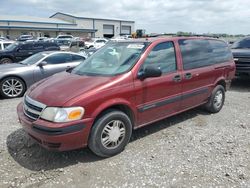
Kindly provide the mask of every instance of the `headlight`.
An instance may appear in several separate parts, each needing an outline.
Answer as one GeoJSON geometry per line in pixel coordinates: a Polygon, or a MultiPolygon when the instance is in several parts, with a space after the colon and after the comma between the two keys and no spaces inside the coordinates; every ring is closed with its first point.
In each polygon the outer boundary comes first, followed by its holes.
{"type": "Polygon", "coordinates": [[[61,123],[64,122],[68,122],[77,120],[81,119],[84,114],[84,108],[80,107],[73,107],[65,108],[51,107],[47,107],[42,113],[41,118],[49,121],[61,123]]]}

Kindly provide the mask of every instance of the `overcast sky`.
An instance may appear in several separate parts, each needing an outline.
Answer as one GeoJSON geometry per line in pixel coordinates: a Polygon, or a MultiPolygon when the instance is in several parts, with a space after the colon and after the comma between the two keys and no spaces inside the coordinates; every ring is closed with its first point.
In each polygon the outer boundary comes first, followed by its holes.
{"type": "Polygon", "coordinates": [[[164,0],[84,0],[26,0],[22,1],[18,0],[0,0],[0,14],[15,15],[37,16],[42,17],[48,17],[57,12],[69,13],[75,15],[80,15],[88,17],[113,18],[132,20],[136,22],[136,28],[145,28],[147,33],[152,33],[172,32],[183,31],[199,33],[217,33],[240,34],[250,34],[250,0],[164,0]]]}

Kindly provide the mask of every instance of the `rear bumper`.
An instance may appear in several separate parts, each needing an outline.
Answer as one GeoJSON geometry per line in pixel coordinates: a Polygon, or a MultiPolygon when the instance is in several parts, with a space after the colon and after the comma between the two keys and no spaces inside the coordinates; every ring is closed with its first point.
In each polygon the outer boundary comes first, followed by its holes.
{"type": "Polygon", "coordinates": [[[23,112],[23,104],[21,103],[17,106],[17,110],[19,121],[24,129],[28,134],[32,138],[37,141],[40,145],[47,149],[52,150],[63,151],[76,149],[81,148],[87,146],[89,133],[90,132],[93,121],[94,120],[90,118],[68,123],[54,123],[46,121],[39,119],[34,121],[25,116],[23,112]]]}

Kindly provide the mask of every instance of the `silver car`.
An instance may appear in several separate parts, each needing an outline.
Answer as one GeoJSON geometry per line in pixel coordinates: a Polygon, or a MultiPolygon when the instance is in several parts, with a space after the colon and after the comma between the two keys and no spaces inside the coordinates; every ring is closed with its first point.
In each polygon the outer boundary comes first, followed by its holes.
{"type": "Polygon", "coordinates": [[[54,52],[41,52],[34,55],[18,63],[4,64],[0,66],[0,95],[5,98],[13,98],[22,96],[25,93],[26,89],[36,82],[52,75],[56,73],[71,69],[75,67],[79,64],[85,60],[85,58],[79,54],[68,52],[52,51],[54,52]]]}

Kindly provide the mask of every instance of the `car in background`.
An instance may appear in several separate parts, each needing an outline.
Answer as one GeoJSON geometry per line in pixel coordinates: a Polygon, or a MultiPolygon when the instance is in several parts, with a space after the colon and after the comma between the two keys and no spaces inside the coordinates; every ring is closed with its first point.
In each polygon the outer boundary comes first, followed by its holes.
{"type": "Polygon", "coordinates": [[[47,37],[37,37],[36,41],[46,41],[51,40],[47,37]]]}
{"type": "Polygon", "coordinates": [[[18,62],[23,60],[30,56],[35,54],[39,52],[46,51],[59,51],[60,49],[60,48],[56,43],[52,42],[38,41],[40,42],[35,41],[37,42],[17,42],[10,45],[5,48],[4,50],[0,51],[0,64],[4,64],[9,63],[18,62]]]}
{"type": "Polygon", "coordinates": [[[93,38],[90,40],[85,42],[85,44],[86,48],[90,48],[93,47],[97,49],[98,49],[105,45],[108,41],[107,39],[103,38],[93,38]]]}
{"type": "Polygon", "coordinates": [[[85,49],[85,42],[82,40],[78,39],[74,39],[73,41],[72,39],[68,49],[66,49],[67,51],[76,52],[74,53],[80,52],[80,51],[85,49]]]}
{"type": "Polygon", "coordinates": [[[70,52],[52,51],[46,52],[41,52],[34,55],[18,63],[14,63],[10,64],[0,65],[0,96],[7,98],[13,98],[22,96],[25,92],[27,88],[28,88],[34,83],[52,75],[59,72],[74,68],[75,67],[85,60],[85,57],[75,53],[70,52]]]}
{"type": "Polygon", "coordinates": [[[120,41],[132,39],[132,36],[130,35],[124,35],[116,37],[115,37],[110,40],[112,41],[120,41]]]}
{"type": "Polygon", "coordinates": [[[59,35],[55,38],[58,39],[66,39],[70,40],[74,38],[72,35],[59,35]]]}
{"type": "Polygon", "coordinates": [[[6,40],[8,41],[5,40],[1,41],[0,39],[0,50],[4,50],[5,48],[11,44],[15,43],[15,41],[6,40]]]}
{"type": "Polygon", "coordinates": [[[29,40],[34,40],[34,37],[31,35],[22,35],[18,37],[17,40],[18,41],[23,41],[21,42],[29,40]]]}
{"type": "Polygon", "coordinates": [[[93,47],[92,48],[86,49],[81,49],[79,52],[79,54],[85,57],[86,59],[96,52],[98,49],[97,49],[93,47]]]}
{"type": "Polygon", "coordinates": [[[57,43],[60,48],[61,51],[67,51],[69,48],[71,43],[71,39],[55,39],[55,43],[57,43]]]}
{"type": "Polygon", "coordinates": [[[245,75],[250,75],[250,37],[246,37],[246,38],[241,39],[237,41],[232,44],[231,48],[234,58],[234,60],[236,64],[236,75],[240,75],[238,76],[245,75]]]}
{"type": "Polygon", "coordinates": [[[0,41],[4,41],[9,39],[5,37],[0,37],[0,41]]]}

